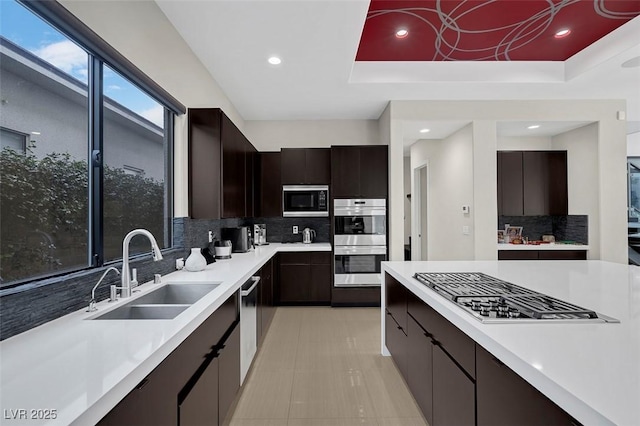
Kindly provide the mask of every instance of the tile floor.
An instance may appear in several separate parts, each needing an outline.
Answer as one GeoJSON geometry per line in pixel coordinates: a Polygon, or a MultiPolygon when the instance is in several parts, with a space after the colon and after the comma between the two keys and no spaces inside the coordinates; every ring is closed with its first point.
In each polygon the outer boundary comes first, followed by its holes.
{"type": "Polygon", "coordinates": [[[420,411],[391,359],[380,355],[380,309],[376,308],[284,307],[279,307],[247,378],[231,421],[231,426],[344,426],[358,425],[393,426],[419,426],[426,425],[420,411]]]}

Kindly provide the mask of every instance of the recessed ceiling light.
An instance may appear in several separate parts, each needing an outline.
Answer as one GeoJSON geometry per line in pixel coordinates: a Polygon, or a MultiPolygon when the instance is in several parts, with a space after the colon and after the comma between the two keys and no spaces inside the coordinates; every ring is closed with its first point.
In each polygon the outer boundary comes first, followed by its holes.
{"type": "Polygon", "coordinates": [[[41,132],[33,131],[30,133],[33,135],[41,135],[41,132]]]}
{"type": "Polygon", "coordinates": [[[560,39],[558,38],[563,38],[567,36],[571,33],[571,30],[566,28],[560,30],[555,33],[554,37],[560,39]]]}
{"type": "Polygon", "coordinates": [[[540,127],[540,125],[531,125],[526,128],[530,129],[536,129],[540,127]]]}
{"type": "Polygon", "coordinates": [[[430,132],[430,129],[426,128],[422,129],[421,128],[420,133],[426,133],[430,132]]]}
{"type": "Polygon", "coordinates": [[[395,35],[396,37],[401,39],[407,37],[409,33],[408,30],[403,28],[396,31],[395,35]]]}
{"type": "Polygon", "coordinates": [[[636,56],[636,57],[630,59],[621,64],[622,67],[625,68],[631,68],[640,67],[640,56],[636,56]]]}
{"type": "Polygon", "coordinates": [[[273,65],[277,65],[281,64],[282,60],[278,57],[276,56],[272,56],[268,58],[268,62],[273,65]]]}

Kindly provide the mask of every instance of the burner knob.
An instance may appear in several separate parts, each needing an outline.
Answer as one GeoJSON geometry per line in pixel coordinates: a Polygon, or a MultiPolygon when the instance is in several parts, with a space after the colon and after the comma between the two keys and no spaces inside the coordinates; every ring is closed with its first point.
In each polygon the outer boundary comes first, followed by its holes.
{"type": "Polygon", "coordinates": [[[520,311],[517,309],[510,309],[508,314],[509,318],[516,318],[520,317],[520,311]]]}
{"type": "Polygon", "coordinates": [[[491,309],[491,305],[488,303],[483,303],[481,304],[480,315],[485,316],[489,316],[490,314],[491,309]]]}
{"type": "Polygon", "coordinates": [[[480,311],[481,309],[481,301],[477,299],[472,299],[471,302],[471,306],[472,310],[476,311],[480,311]]]}
{"type": "Polygon", "coordinates": [[[503,317],[504,317],[508,316],[509,308],[506,304],[500,304],[497,306],[497,310],[498,316],[503,317]]]}

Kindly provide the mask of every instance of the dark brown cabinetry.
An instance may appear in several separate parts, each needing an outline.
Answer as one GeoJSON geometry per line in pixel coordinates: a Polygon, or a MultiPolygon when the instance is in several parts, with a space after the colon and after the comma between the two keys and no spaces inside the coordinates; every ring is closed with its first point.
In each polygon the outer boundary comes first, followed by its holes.
{"type": "Polygon", "coordinates": [[[407,380],[408,376],[407,359],[408,355],[407,322],[407,292],[406,288],[390,275],[386,273],[385,278],[385,293],[386,305],[385,328],[385,338],[387,347],[403,377],[407,380]]]}
{"type": "Polygon", "coordinates": [[[414,317],[408,316],[407,351],[407,384],[416,401],[429,425],[433,425],[433,344],[429,334],[412,318],[414,317]]]}
{"type": "Polygon", "coordinates": [[[322,184],[329,185],[331,178],[331,152],[329,148],[283,148],[281,151],[281,158],[282,164],[281,173],[282,185],[309,184],[322,184]]]}
{"type": "Polygon", "coordinates": [[[448,356],[440,345],[433,345],[433,426],[448,425],[471,426],[475,425],[475,384],[456,364],[452,358],[448,356]]]}
{"type": "Polygon", "coordinates": [[[256,216],[261,217],[278,217],[282,216],[282,194],[281,171],[281,154],[278,152],[262,152],[257,154],[259,160],[257,173],[258,181],[256,185],[257,191],[255,199],[257,200],[256,216]]]}
{"type": "Polygon", "coordinates": [[[226,115],[220,109],[214,108],[189,109],[188,127],[189,151],[189,201],[190,217],[198,219],[211,219],[254,216],[254,182],[255,148],[226,115]]]}
{"type": "Polygon", "coordinates": [[[500,151],[497,158],[498,168],[498,214],[510,216],[527,215],[568,215],[567,151],[500,151]]]}
{"type": "Polygon", "coordinates": [[[261,278],[258,296],[258,308],[257,313],[258,331],[258,342],[260,343],[266,333],[275,313],[274,298],[274,270],[273,265],[274,261],[271,259],[262,267],[259,274],[261,278]]]}
{"type": "Polygon", "coordinates": [[[477,380],[477,426],[526,425],[577,425],[570,416],[546,397],[481,347],[477,345],[476,350],[477,380]]]}
{"type": "Polygon", "coordinates": [[[507,250],[498,250],[498,260],[587,260],[587,250],[507,250]]]}
{"type": "Polygon", "coordinates": [[[279,304],[329,304],[331,297],[331,252],[292,252],[292,253],[279,253],[279,261],[278,300],[279,304]]]}
{"type": "Polygon", "coordinates": [[[190,424],[205,416],[212,419],[218,412],[218,416],[212,424],[216,424],[226,412],[222,411],[229,399],[233,400],[239,388],[239,355],[238,296],[234,294],[206,320],[133,390],[100,421],[99,425],[119,425],[128,424],[157,426],[162,425],[176,425],[180,417],[190,424]],[[220,375],[219,368],[223,360],[229,376],[220,375]],[[222,399],[214,396],[224,388],[222,399]],[[237,373],[232,360],[237,358],[237,373]],[[209,403],[217,405],[209,407],[209,403]]]}
{"type": "Polygon", "coordinates": [[[388,190],[388,146],[331,146],[331,173],[332,197],[337,198],[387,198],[388,190]]]}
{"type": "Polygon", "coordinates": [[[446,425],[566,425],[577,424],[569,415],[481,347],[463,332],[388,274],[384,274],[387,307],[385,319],[385,339],[386,345],[428,423],[433,426],[446,425]],[[403,318],[402,312],[403,300],[406,307],[407,328],[405,333],[396,318],[403,318]]]}

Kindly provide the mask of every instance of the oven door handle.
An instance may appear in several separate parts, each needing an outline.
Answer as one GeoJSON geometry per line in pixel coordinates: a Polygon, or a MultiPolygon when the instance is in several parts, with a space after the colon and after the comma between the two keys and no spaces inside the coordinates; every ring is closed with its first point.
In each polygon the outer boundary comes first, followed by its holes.
{"type": "Polygon", "coordinates": [[[335,255],[386,255],[386,246],[335,246],[334,251],[335,255]]]}

